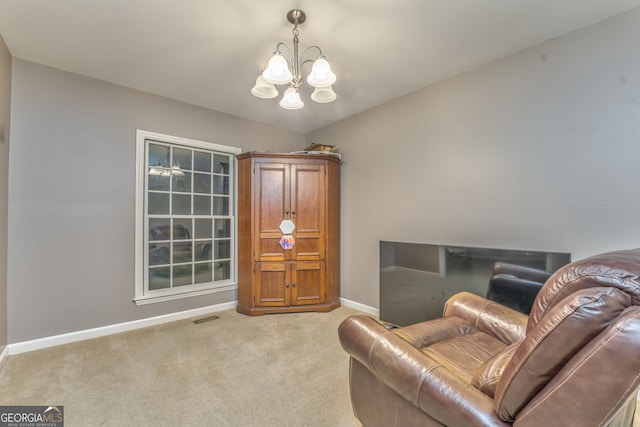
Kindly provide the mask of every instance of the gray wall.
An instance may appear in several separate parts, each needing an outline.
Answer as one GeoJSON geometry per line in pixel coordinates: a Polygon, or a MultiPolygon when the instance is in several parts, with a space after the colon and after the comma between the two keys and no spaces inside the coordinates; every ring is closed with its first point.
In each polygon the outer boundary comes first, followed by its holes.
{"type": "Polygon", "coordinates": [[[609,20],[560,37],[385,104],[308,135],[308,141],[337,145],[343,153],[341,208],[342,249],[341,296],[366,305],[379,307],[379,240],[571,252],[574,259],[609,250],[640,246],[640,49],[636,46],[640,36],[640,8],[609,20]]]}
{"type": "Polygon", "coordinates": [[[0,39],[0,354],[8,344],[7,285],[7,244],[8,212],[9,142],[11,87],[11,73],[12,61],[11,56],[1,36],[0,39]]]}
{"type": "Polygon", "coordinates": [[[10,160],[8,265],[9,329],[8,340],[12,343],[118,323],[236,300],[234,291],[142,306],[133,305],[134,290],[135,138],[138,129],[240,147],[244,150],[277,148],[286,151],[303,149],[305,142],[304,135],[285,131],[235,117],[72,74],[14,58],[12,97],[12,146],[10,160]]]}

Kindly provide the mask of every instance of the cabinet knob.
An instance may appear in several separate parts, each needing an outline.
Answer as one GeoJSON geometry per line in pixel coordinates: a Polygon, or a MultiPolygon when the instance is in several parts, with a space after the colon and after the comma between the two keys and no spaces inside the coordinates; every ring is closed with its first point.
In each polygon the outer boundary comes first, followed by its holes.
{"type": "Polygon", "coordinates": [[[289,283],[286,283],[285,286],[287,288],[289,288],[289,283]]]}
{"type": "Polygon", "coordinates": [[[291,284],[293,288],[294,287],[296,286],[296,283],[293,283],[291,284]]]}

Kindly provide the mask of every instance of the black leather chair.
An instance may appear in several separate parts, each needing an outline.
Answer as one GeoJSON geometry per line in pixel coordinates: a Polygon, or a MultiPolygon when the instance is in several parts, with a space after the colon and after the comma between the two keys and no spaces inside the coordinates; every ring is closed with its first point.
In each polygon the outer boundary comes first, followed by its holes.
{"type": "Polygon", "coordinates": [[[487,298],[525,314],[529,314],[534,300],[543,285],[551,275],[549,272],[535,268],[502,262],[496,262],[493,268],[487,291],[487,298]]]}

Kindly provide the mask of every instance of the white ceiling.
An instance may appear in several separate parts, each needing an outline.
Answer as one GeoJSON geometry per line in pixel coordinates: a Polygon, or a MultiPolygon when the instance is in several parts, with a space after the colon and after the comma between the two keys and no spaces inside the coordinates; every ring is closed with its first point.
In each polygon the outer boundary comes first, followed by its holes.
{"type": "Polygon", "coordinates": [[[639,0],[278,0],[0,0],[0,33],[13,56],[291,130],[307,133],[438,81],[448,78],[549,39],[607,18],[640,5],[639,0]],[[309,99],[310,91],[308,85],[302,93],[305,109],[292,111],[277,106],[278,99],[266,100],[253,97],[249,90],[279,41],[292,45],[292,26],[286,21],[286,14],[292,7],[306,11],[307,20],[300,28],[300,49],[319,44],[339,79],[334,86],[339,98],[331,104],[317,104],[309,99]]]}

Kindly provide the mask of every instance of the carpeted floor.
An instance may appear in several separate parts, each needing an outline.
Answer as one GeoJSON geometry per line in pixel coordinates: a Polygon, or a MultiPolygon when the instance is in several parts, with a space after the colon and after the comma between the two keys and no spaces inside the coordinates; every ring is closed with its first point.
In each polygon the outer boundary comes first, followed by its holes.
{"type": "Polygon", "coordinates": [[[358,311],[343,306],[329,313],[306,313],[250,317],[239,314],[232,310],[216,313],[219,319],[199,324],[186,320],[9,357],[0,373],[0,405],[64,405],[65,426],[194,426],[355,427],[360,425],[353,416],[348,393],[348,357],[339,344],[336,328],[343,319],[358,311]]]}
{"type": "MultiPolygon", "coordinates": [[[[352,414],[348,392],[348,357],[339,344],[336,330],[343,319],[357,311],[345,306],[328,313],[306,313],[247,317],[232,310],[216,313],[218,319],[199,324],[186,320],[9,357],[0,371],[0,405],[64,405],[65,426],[129,426],[356,427],[361,426],[352,414]]],[[[636,419],[633,427],[640,427],[640,419],[636,419]]]]}

